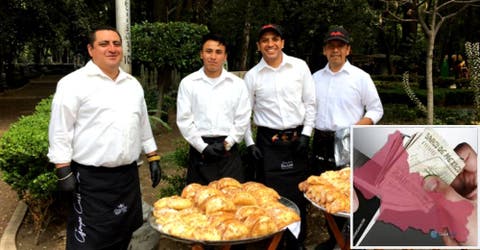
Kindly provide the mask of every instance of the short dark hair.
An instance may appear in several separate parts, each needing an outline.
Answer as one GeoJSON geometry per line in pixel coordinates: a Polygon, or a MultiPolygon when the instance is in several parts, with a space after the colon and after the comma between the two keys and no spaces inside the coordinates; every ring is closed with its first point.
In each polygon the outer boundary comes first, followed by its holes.
{"type": "Polygon", "coordinates": [[[122,41],[122,38],[118,30],[115,28],[111,26],[105,25],[100,25],[102,26],[97,26],[92,29],[89,33],[88,40],[88,45],[89,43],[92,47],[93,46],[96,38],[96,32],[102,30],[108,30],[116,32],[120,38],[120,41],[122,41]]]}
{"type": "Polygon", "coordinates": [[[225,46],[226,52],[228,55],[228,46],[225,39],[222,35],[214,33],[209,33],[203,36],[202,37],[201,45],[200,50],[202,50],[205,43],[210,40],[216,41],[221,45],[225,46]]]}

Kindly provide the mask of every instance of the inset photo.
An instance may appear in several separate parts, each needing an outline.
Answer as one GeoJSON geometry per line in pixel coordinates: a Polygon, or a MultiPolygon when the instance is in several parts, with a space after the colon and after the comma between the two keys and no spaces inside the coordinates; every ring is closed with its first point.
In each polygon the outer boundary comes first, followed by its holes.
{"type": "Polygon", "coordinates": [[[429,126],[425,125],[411,126],[353,126],[351,132],[351,164],[353,175],[351,231],[351,248],[406,248],[445,247],[478,248],[479,244],[477,186],[478,180],[477,173],[480,126],[429,126]]]}

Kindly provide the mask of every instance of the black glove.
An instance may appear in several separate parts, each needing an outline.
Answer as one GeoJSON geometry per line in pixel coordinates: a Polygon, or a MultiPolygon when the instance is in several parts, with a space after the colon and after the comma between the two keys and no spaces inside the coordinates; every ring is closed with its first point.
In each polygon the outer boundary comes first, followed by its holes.
{"type": "Polygon", "coordinates": [[[215,142],[217,143],[210,144],[203,150],[202,154],[206,157],[212,157],[214,158],[219,157],[223,157],[225,152],[225,148],[222,142],[215,142]]]}
{"type": "Polygon", "coordinates": [[[299,154],[305,154],[309,151],[308,150],[309,145],[310,137],[302,134],[299,138],[298,140],[298,144],[296,148],[296,153],[299,154]]]}
{"type": "Polygon", "coordinates": [[[158,160],[151,160],[153,161],[149,161],[150,174],[152,183],[152,187],[155,188],[159,183],[161,178],[161,174],[160,161],[158,160]]]}
{"type": "Polygon", "coordinates": [[[67,192],[71,192],[75,190],[76,186],[76,180],[70,166],[66,166],[64,167],[56,168],[56,174],[58,179],[57,181],[57,185],[59,190],[67,192]]]}
{"type": "Polygon", "coordinates": [[[253,159],[258,161],[259,160],[263,159],[263,155],[259,148],[254,144],[253,144],[249,146],[248,145],[247,149],[249,156],[253,159]]]}

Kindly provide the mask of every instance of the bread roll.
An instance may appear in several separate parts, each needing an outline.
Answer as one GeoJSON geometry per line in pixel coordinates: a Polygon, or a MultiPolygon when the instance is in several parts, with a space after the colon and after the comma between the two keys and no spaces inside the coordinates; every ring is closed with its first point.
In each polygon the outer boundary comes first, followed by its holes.
{"type": "Polygon", "coordinates": [[[254,224],[250,229],[250,237],[258,237],[268,235],[276,232],[282,228],[277,228],[277,225],[271,217],[264,215],[260,216],[259,215],[257,219],[256,217],[256,221],[254,224]]]}
{"type": "Polygon", "coordinates": [[[223,195],[223,193],[217,189],[215,189],[211,187],[206,187],[197,191],[197,192],[194,199],[195,200],[195,204],[198,206],[202,205],[210,196],[219,195],[223,195]]]}
{"type": "Polygon", "coordinates": [[[252,194],[248,192],[242,191],[243,192],[238,192],[234,194],[233,195],[231,198],[235,205],[238,206],[256,205],[257,203],[257,199],[252,194]]]}
{"type": "Polygon", "coordinates": [[[263,215],[265,214],[265,210],[262,208],[258,206],[254,205],[249,205],[251,206],[244,206],[240,207],[236,210],[235,217],[236,218],[241,221],[243,221],[248,217],[251,215],[263,215]]]}
{"type": "Polygon", "coordinates": [[[156,208],[154,209],[153,210],[153,216],[155,217],[156,221],[157,224],[162,225],[163,225],[171,221],[177,220],[180,218],[177,210],[169,208],[162,208],[158,209],[156,208]]]}
{"type": "Polygon", "coordinates": [[[162,226],[162,231],[168,234],[182,238],[191,239],[193,238],[194,227],[190,225],[188,225],[181,220],[177,220],[168,223],[162,226]]]}
{"type": "Polygon", "coordinates": [[[249,232],[246,226],[240,221],[236,219],[230,219],[223,222],[224,223],[217,227],[222,234],[222,239],[225,240],[235,240],[247,238],[249,236],[249,232]]]}
{"type": "Polygon", "coordinates": [[[189,199],[193,201],[194,201],[194,198],[198,190],[202,189],[203,187],[203,186],[197,183],[192,183],[183,188],[181,195],[181,197],[189,199]]]}
{"type": "Polygon", "coordinates": [[[206,215],[212,214],[219,211],[231,212],[235,211],[236,208],[234,202],[222,195],[213,195],[215,196],[211,196],[201,205],[204,207],[205,213],[206,215]]]}
{"type": "Polygon", "coordinates": [[[240,182],[233,178],[228,177],[224,177],[224,178],[219,179],[217,183],[216,182],[217,188],[221,190],[228,187],[236,187],[241,188],[242,186],[242,184],[240,182]]]}
{"type": "Polygon", "coordinates": [[[184,198],[174,195],[176,196],[165,197],[160,199],[154,203],[154,208],[161,209],[159,208],[164,208],[166,207],[178,210],[189,208],[193,206],[193,202],[191,200],[184,198]]]}
{"type": "Polygon", "coordinates": [[[266,214],[277,224],[277,228],[281,229],[295,222],[300,221],[300,217],[296,212],[291,209],[287,207],[269,207],[271,208],[266,208],[266,214]]]}
{"type": "Polygon", "coordinates": [[[194,231],[192,235],[195,240],[210,241],[218,241],[222,240],[222,236],[220,232],[216,228],[212,227],[205,227],[201,228],[197,227],[194,231]]]}

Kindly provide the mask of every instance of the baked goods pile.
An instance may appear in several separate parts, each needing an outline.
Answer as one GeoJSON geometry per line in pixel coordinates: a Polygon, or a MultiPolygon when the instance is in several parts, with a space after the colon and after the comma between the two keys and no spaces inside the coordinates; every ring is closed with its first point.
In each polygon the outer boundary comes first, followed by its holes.
{"type": "Polygon", "coordinates": [[[203,241],[227,241],[261,237],[277,232],[294,222],[300,221],[299,215],[292,209],[279,202],[280,197],[276,191],[260,183],[254,182],[247,182],[243,184],[232,178],[223,178],[206,185],[195,183],[187,185],[179,196],[164,197],[154,203],[153,214],[160,230],[164,233],[182,238],[203,241]]]}
{"type": "Polygon", "coordinates": [[[350,213],[350,168],[348,167],[337,171],[327,171],[318,176],[313,175],[299,184],[299,189],[304,192],[307,198],[324,208],[328,212],[334,214],[334,213],[343,212],[350,213]]]}

